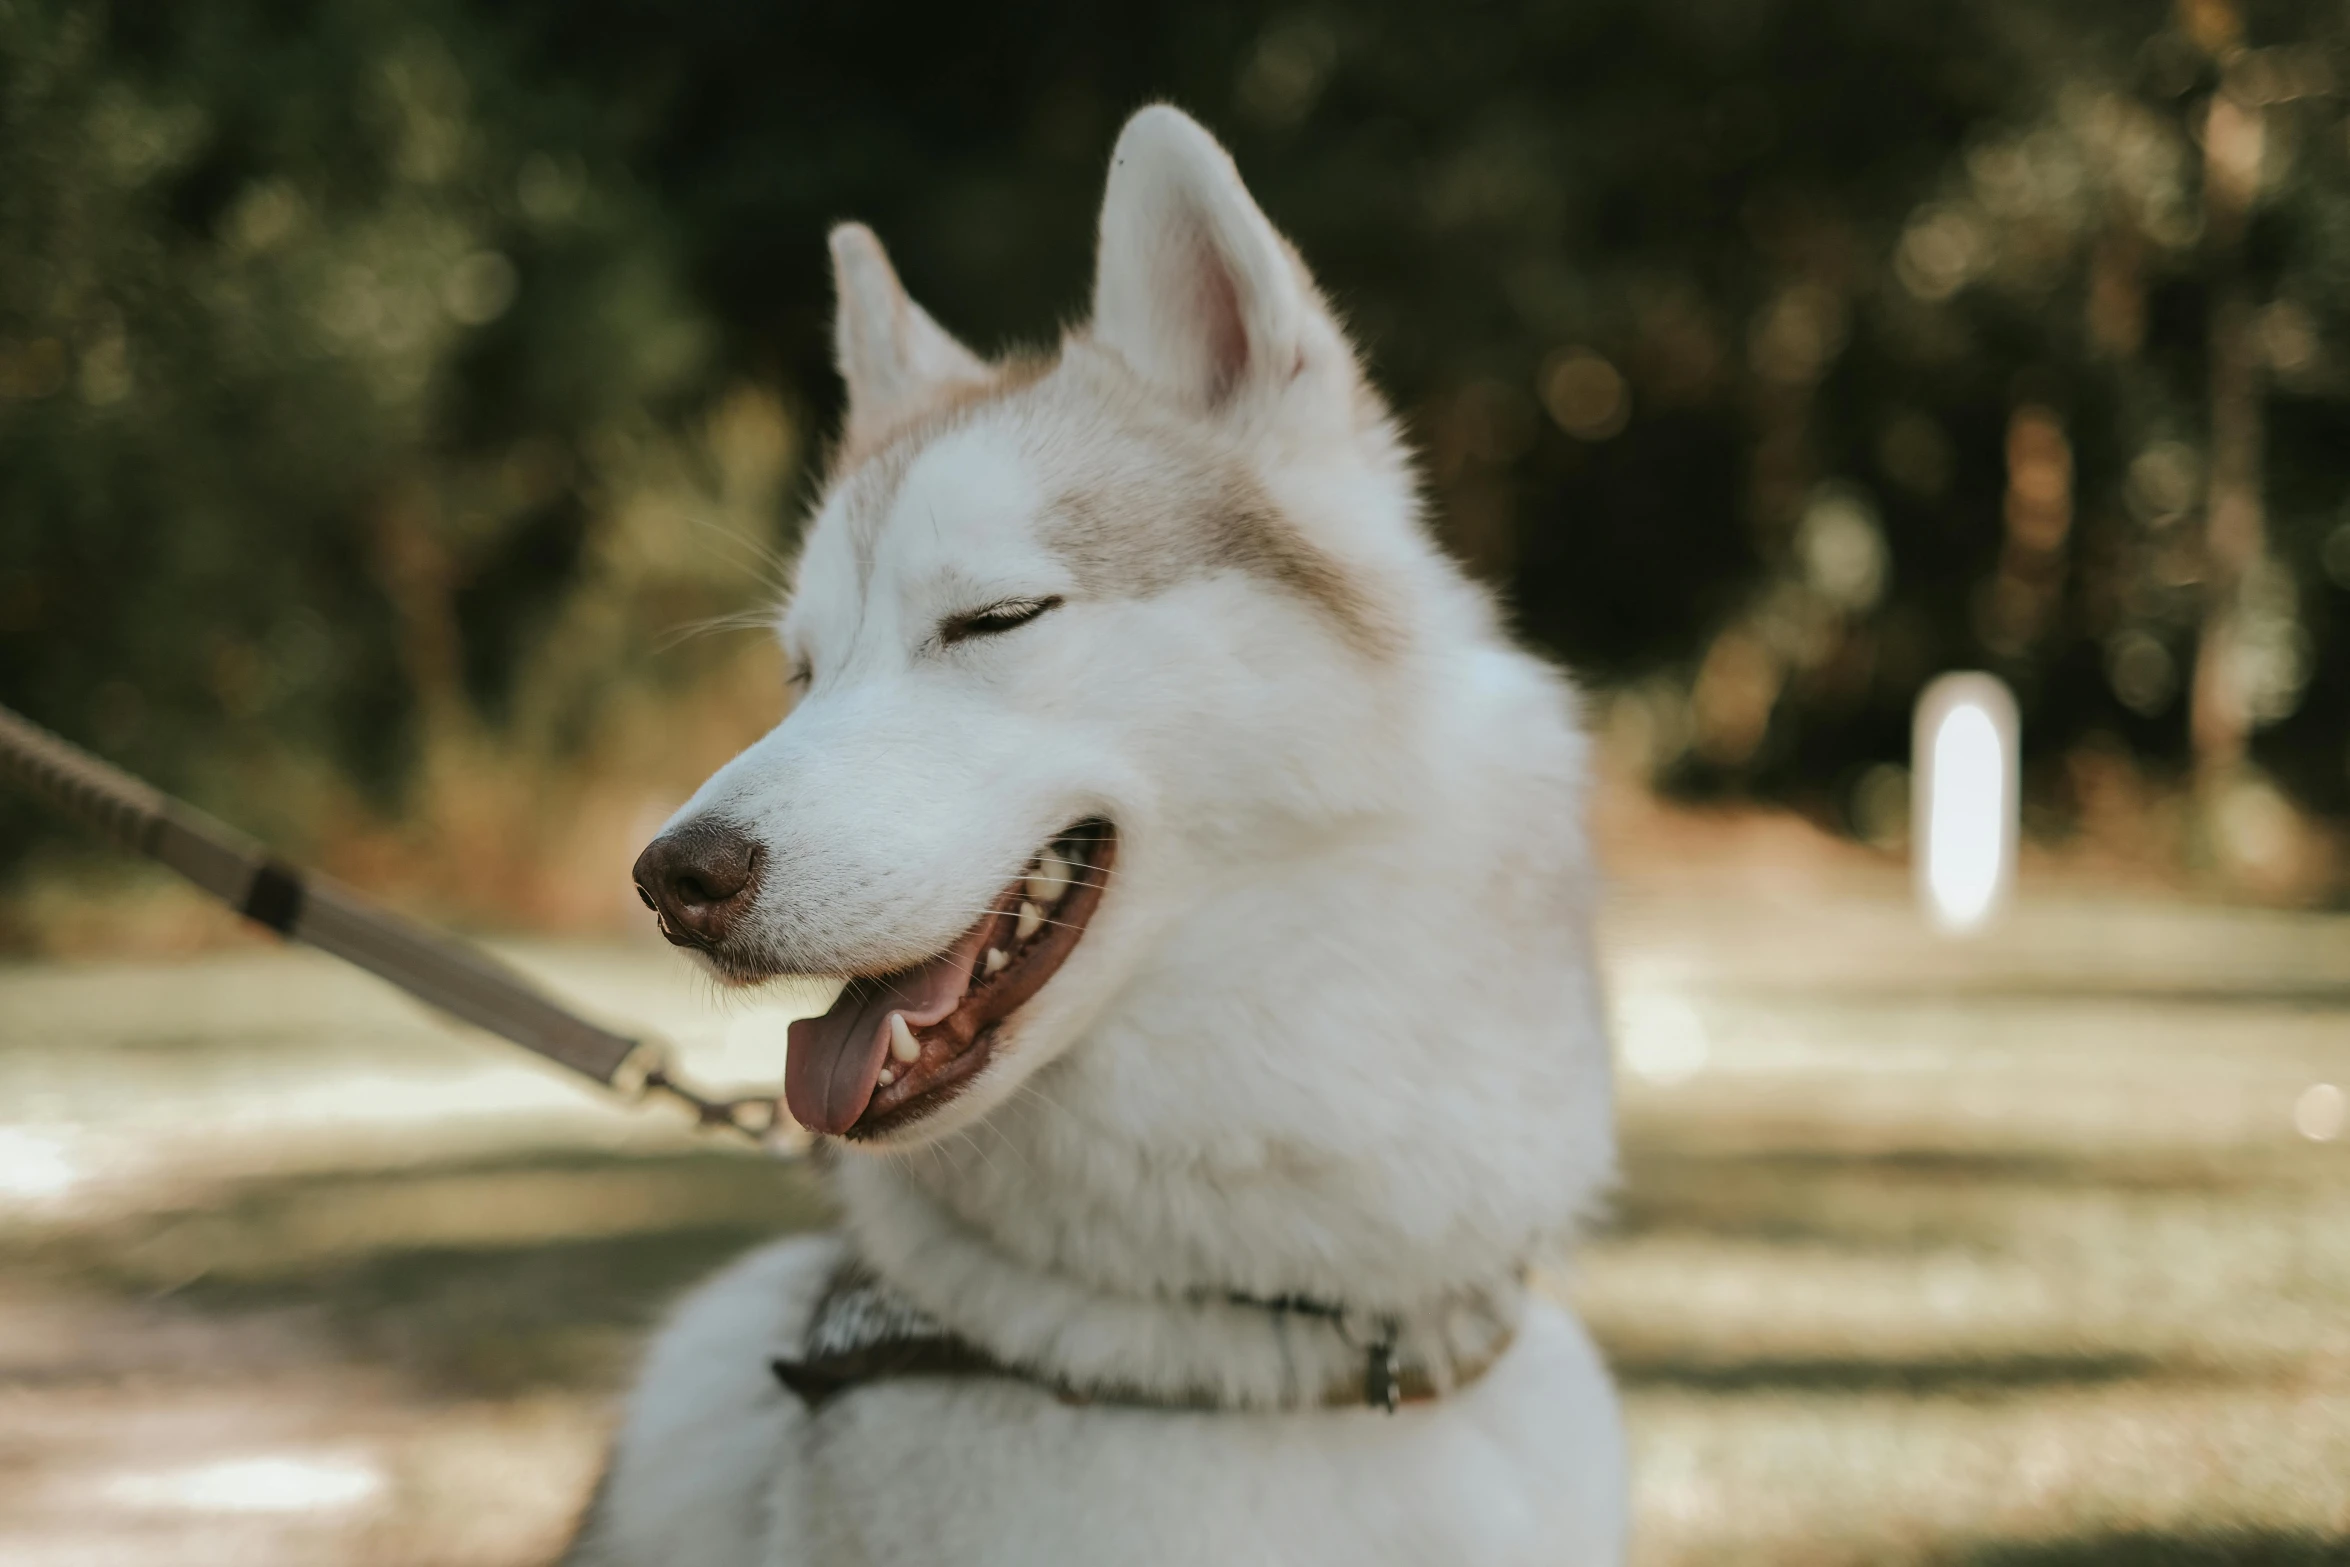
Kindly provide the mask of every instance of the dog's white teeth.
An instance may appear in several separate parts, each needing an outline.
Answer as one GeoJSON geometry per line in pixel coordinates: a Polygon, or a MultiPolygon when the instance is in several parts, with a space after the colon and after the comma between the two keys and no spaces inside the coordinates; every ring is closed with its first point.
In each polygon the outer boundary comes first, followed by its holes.
{"type": "Polygon", "coordinates": [[[983,966],[986,975],[992,975],[1002,970],[1008,963],[1008,957],[1002,950],[992,947],[986,950],[983,966]]]}
{"type": "Polygon", "coordinates": [[[919,1058],[921,1047],[906,1022],[902,1013],[892,1012],[889,1016],[889,1054],[899,1063],[910,1064],[919,1058]]]}
{"type": "Polygon", "coordinates": [[[1016,940],[1025,942],[1041,928],[1044,916],[1034,903],[1024,900],[1019,904],[1016,923],[1016,940]]]}
{"type": "Polygon", "coordinates": [[[890,1068],[885,1066],[879,1071],[877,1082],[880,1087],[887,1087],[894,1083],[896,1076],[895,1072],[890,1068]]]}
{"type": "Polygon", "coordinates": [[[1048,850],[1038,860],[1036,870],[1028,876],[1025,886],[1030,897],[1048,907],[1057,903],[1076,880],[1078,868],[1056,853],[1048,850]]]}
{"type": "Polygon", "coordinates": [[[1036,874],[1029,876],[1029,896],[1049,909],[1076,883],[1076,873],[1082,868],[1047,848],[1036,862],[1036,874]]]}

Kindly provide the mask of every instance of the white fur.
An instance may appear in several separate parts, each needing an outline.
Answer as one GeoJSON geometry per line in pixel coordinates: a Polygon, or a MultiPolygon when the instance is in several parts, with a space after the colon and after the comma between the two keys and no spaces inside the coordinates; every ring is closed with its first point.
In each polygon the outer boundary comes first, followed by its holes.
{"type": "Polygon", "coordinates": [[[1101,218],[1101,254],[1094,299],[1093,333],[1144,378],[1188,404],[1208,406],[1246,380],[1280,380],[1294,373],[1303,351],[1309,312],[1303,289],[1278,236],[1254,206],[1229,158],[1194,122],[1171,108],[1155,106],[1134,116],[1115,150],[1101,218]]]}
{"type": "Polygon", "coordinates": [[[1338,1564],[1354,1567],[1572,1567],[1621,1561],[1626,1478],[1607,1373],[1578,1323],[1548,1302],[1531,1307],[1507,1356],[1468,1390],[1388,1415],[1368,1409],[1277,1414],[1166,1412],[1067,1405],[1029,1384],[967,1380],[874,1384],[812,1416],[753,1373],[794,1338],[794,1312],[837,1255],[833,1241],[798,1239],[760,1250],[705,1287],[676,1317],[649,1364],[592,1527],[572,1558],[578,1567],[833,1563],[1102,1564],[1338,1564]]]}
{"type": "Polygon", "coordinates": [[[878,240],[863,225],[843,224],[829,237],[839,297],[835,337],[836,358],[851,395],[850,440],[872,440],[912,414],[940,384],[977,383],[987,379],[986,367],[905,294],[878,240]]]}
{"type": "Polygon", "coordinates": [[[1613,1392],[1581,1329],[1518,1284],[1527,1264],[1564,1246],[1613,1166],[1608,1063],[1587,924],[1595,889],[1581,824],[1587,758],[1565,683],[1499,633],[1484,599],[1426,539],[1402,450],[1309,279],[1204,130],[1164,107],[1140,113],[1121,136],[1105,201],[1095,319],[1046,374],[970,397],[974,364],[901,294],[870,236],[837,241],[849,453],[811,528],[783,637],[813,678],[791,717],[712,779],[681,815],[720,811],[762,839],[768,866],[746,941],[770,967],[832,973],[905,964],[944,948],[1050,836],[1091,814],[1118,826],[1116,873],[1087,935],[960,1098],[883,1144],[843,1146],[834,1163],[846,1234],[762,1251],[690,1300],[654,1346],[576,1558],[582,1563],[1516,1562],[1598,1567],[1622,1556],[1624,1465],[1613,1392]],[[811,1414],[768,1378],[843,1243],[965,1338],[1073,1382],[1219,1390],[1236,1411],[1196,1414],[1063,1404],[1017,1381],[937,1380],[867,1386],[811,1414]],[[1473,1384],[1404,1411],[1269,1411],[1361,1361],[1339,1338],[1224,1301],[1227,1291],[1316,1296],[1401,1320],[1407,1351],[1471,1364],[1493,1331],[1466,1300],[1516,1319],[1516,1343],[1473,1384]],[[1005,597],[1065,601],[1019,631],[944,646],[939,621],[1005,597]],[[1243,491],[1284,531],[1272,553],[1184,531],[1243,491]]]}

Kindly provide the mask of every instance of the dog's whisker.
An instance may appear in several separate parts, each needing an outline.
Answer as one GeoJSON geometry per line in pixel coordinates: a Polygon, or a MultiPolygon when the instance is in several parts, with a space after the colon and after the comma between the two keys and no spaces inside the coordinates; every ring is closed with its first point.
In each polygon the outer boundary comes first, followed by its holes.
{"type": "MultiPolygon", "coordinates": [[[[1056,1115],[1065,1116],[1069,1114],[1066,1106],[1049,1092],[1034,1076],[1024,1080],[1015,1088],[1012,1098],[1033,1097],[1056,1115]]],[[[1009,1145],[1010,1141],[1008,1135],[999,1133],[1009,1145]]]]}
{"type": "Polygon", "coordinates": [[[673,628],[655,642],[655,652],[667,653],[688,642],[702,637],[736,631],[772,630],[777,623],[773,612],[765,610],[752,611],[747,610],[685,622],[673,628]]]}
{"type": "Polygon", "coordinates": [[[699,511],[688,511],[685,520],[737,551],[737,560],[746,560],[770,591],[781,592],[787,590],[793,561],[784,550],[746,535],[716,518],[699,511]]]}

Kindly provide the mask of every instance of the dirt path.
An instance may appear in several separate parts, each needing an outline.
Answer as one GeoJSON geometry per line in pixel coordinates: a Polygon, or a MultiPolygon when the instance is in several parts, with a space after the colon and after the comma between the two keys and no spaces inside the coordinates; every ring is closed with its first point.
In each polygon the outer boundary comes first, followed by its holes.
{"type": "MultiPolygon", "coordinates": [[[[1984,942],[1954,947],[1919,933],[1893,887],[1865,883],[1798,900],[1631,888],[1610,920],[1610,957],[1622,1039],[1626,1181],[1613,1217],[1559,1288],[1573,1293],[1617,1358],[1636,1431],[1642,1564],[1958,1562],[2030,1567],[2129,1562],[2350,1562],[2350,1137],[2325,1141],[2324,1081],[2350,1086],[2350,921],[2173,906],[2040,903],[1984,942]]],[[[758,1237],[822,1220],[823,1201],[803,1174],[610,1107],[493,1044],[449,1033],[364,979],[300,954],[246,953],[175,965],[0,970],[0,1559],[12,1563],[535,1563],[548,1557],[582,1497],[641,1328],[676,1289],[758,1237]]],[[[778,1067],[784,1012],[726,1014],[658,950],[574,947],[521,953],[568,993],[677,1035],[715,1074],[747,1080],[778,1067]]]]}

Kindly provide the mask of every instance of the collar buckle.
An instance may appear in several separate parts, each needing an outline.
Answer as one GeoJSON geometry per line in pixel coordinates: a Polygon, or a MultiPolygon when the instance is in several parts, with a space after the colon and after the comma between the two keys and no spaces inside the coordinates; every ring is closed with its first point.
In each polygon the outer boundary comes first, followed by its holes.
{"type": "Polygon", "coordinates": [[[1379,1335],[1367,1348],[1364,1384],[1364,1402],[1371,1407],[1381,1408],[1391,1415],[1397,1411],[1402,1400],[1402,1381],[1397,1351],[1400,1324],[1391,1316],[1378,1319],[1379,1335]]]}

